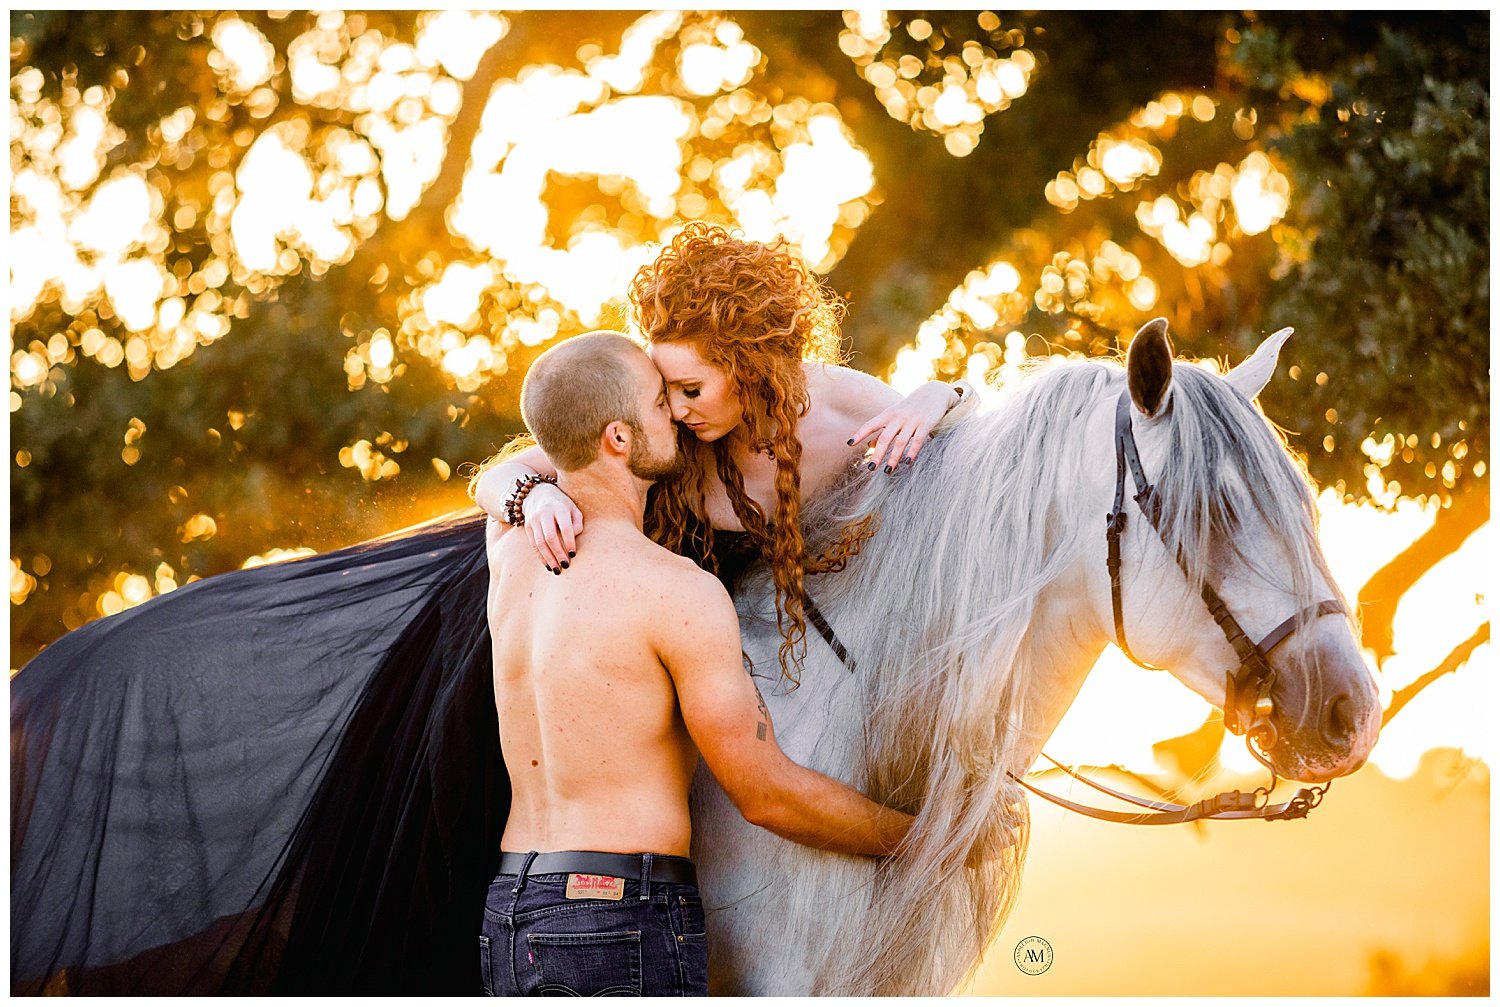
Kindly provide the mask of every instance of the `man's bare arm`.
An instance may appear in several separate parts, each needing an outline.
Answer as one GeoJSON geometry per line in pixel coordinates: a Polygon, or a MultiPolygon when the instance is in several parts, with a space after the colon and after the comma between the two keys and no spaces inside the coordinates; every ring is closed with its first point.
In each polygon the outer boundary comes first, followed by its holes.
{"type": "Polygon", "coordinates": [[[907,834],[912,817],[874,802],[832,778],[792,762],[777,745],[770,715],[750,676],[742,669],[738,622],[728,595],[714,577],[696,572],[684,578],[687,588],[674,594],[671,615],[660,620],[658,650],[675,683],[684,721],[710,770],[746,819],[783,837],[813,847],[854,854],[881,855],[893,854],[907,834]]]}

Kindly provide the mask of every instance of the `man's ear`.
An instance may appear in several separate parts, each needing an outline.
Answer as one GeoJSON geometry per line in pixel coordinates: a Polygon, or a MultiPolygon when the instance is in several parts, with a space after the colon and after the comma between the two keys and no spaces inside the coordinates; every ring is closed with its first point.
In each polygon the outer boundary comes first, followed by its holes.
{"type": "Polygon", "coordinates": [[[633,433],[625,422],[617,420],[607,424],[601,435],[601,448],[607,451],[620,454],[627,454],[630,448],[633,433]]]}

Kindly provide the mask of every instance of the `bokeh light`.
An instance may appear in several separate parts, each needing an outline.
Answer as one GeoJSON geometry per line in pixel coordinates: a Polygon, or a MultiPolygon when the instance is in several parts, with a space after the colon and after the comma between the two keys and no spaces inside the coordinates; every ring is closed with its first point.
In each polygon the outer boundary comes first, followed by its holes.
{"type": "MultiPolygon", "coordinates": [[[[448,128],[481,55],[511,29],[504,16],[456,11],[420,15],[414,44],[395,40],[353,14],[325,10],[287,44],[283,67],[262,31],[231,13],[212,19],[210,61],[228,103],[270,116],[279,100],[267,82],[284,71],[295,103],[353,114],[348,125],[315,127],[306,115],[284,114],[258,133],[235,134],[243,152],[234,168],[210,173],[205,201],[171,192],[146,163],[121,165],[89,194],[109,150],[124,138],[109,120],[110,91],[65,89],[60,102],[42,98],[40,76],[23,67],[13,79],[12,133],[29,155],[15,175],[14,247],[12,319],[21,321],[51,297],[81,321],[64,334],[63,354],[39,344],[12,350],[12,410],[24,408],[26,392],[50,393],[53,366],[82,356],[140,379],[227,335],[255,298],[304,270],[316,276],[349,259],[383,221],[403,221],[444,163],[448,128]],[[208,238],[207,255],[177,258],[170,247],[173,228],[201,228],[208,238]]],[[[616,54],[585,45],[578,70],[533,65],[495,84],[448,225],[475,256],[441,263],[405,297],[396,329],[355,331],[344,365],[351,389],[398,379],[409,357],[425,358],[465,392],[507,372],[512,351],[544,344],[566,330],[596,325],[619,305],[630,276],[688,219],[718,219],[762,240],[785,236],[822,273],[833,267],[873,205],[874,170],[833,106],[793,97],[774,102],[754,84],[765,58],[731,17],[656,11],[627,29],[616,54]]],[[[156,124],[163,165],[191,161],[196,120],[223,113],[182,107],[156,124]]]]}
{"type": "Polygon", "coordinates": [[[230,16],[222,18],[214,25],[211,35],[215,48],[209,55],[209,63],[219,74],[226,91],[248,93],[269,79],[274,69],[276,53],[273,46],[257,28],[238,18],[230,16]]]}
{"type": "Polygon", "coordinates": [[[948,152],[958,158],[972,153],[979,143],[986,117],[1005,109],[1025,94],[1037,65],[1035,55],[1024,47],[1024,33],[1018,29],[1001,30],[999,17],[987,10],[978,14],[975,24],[981,38],[963,40],[955,53],[948,48],[948,40],[921,16],[901,23],[891,12],[873,9],[845,10],[845,28],[839,38],[839,47],[853,62],[862,78],[870,84],[889,116],[918,130],[940,135],[948,152]]]}
{"type": "MultiPolygon", "coordinates": [[[[27,322],[45,304],[70,317],[54,331],[34,332],[9,346],[12,414],[66,386],[70,367],[117,368],[139,381],[230,335],[256,299],[272,299],[289,276],[319,276],[352,259],[381,228],[400,229],[440,175],[466,90],[486,53],[513,28],[499,13],[451,10],[416,14],[401,37],[357,12],[319,11],[285,33],[229,12],[203,16],[207,67],[220,92],[215,101],[162,107],[138,146],[115,122],[117,88],[66,81],[48,92],[41,71],[12,64],[11,322],[27,322]]],[[[393,290],[382,313],[344,326],[343,367],[349,390],[389,385],[428,371],[448,389],[471,394],[520,367],[539,347],[586,326],[617,323],[627,281],[686,220],[713,219],[763,241],[783,236],[821,274],[833,270],[882,197],[871,161],[829,91],[805,98],[770,80],[766,53],[730,13],[656,10],[635,20],[614,49],[588,41],[557,65],[509,66],[487,95],[458,197],[442,220],[451,234],[370,283],[393,290]]],[[[1252,237],[1283,232],[1293,193],[1285,164],[1257,145],[1259,113],[1203,93],[1161,92],[1046,182],[1045,199],[1070,221],[1050,244],[1025,231],[984,252],[897,354],[890,380],[904,392],[935,376],[968,378],[983,390],[1015,382],[1031,352],[1039,352],[1038,312],[1069,326],[1124,311],[1167,313],[1186,284],[1212,284],[1252,237]],[[1241,142],[1197,171],[1192,142],[1227,135],[1241,142]]],[[[976,150],[987,121],[1027,95],[1039,65],[1025,30],[993,11],[907,14],[867,9],[844,11],[837,45],[887,114],[962,157],[976,150]]],[[[1365,484],[1329,489],[1342,501],[1357,490],[1397,514],[1408,496],[1423,504],[1485,469],[1465,438],[1379,428],[1364,439],[1365,484]],[[1428,443],[1436,454],[1417,485],[1394,481],[1389,469],[1428,443]]],[[[449,478],[452,466],[424,449],[413,461],[401,436],[378,425],[339,437],[336,473],[352,482],[386,485],[407,469],[449,478]]],[[[92,584],[75,609],[88,613],[120,612],[185,580],[153,557],[92,584]]],[[[225,538],[224,516],[205,503],[173,515],[165,536],[183,547],[225,538]]],[[[136,417],[108,437],[123,466],[150,465],[155,433],[136,417]]],[[[24,605],[48,584],[47,557],[12,555],[12,605],[24,605]]],[[[34,443],[14,451],[18,470],[32,466],[34,443]]]]}

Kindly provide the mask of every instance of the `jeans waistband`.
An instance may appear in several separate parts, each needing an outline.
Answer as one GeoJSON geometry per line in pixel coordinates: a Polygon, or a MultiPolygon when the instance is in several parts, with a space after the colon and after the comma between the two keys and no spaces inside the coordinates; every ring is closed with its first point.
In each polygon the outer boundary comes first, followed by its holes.
{"type": "Polygon", "coordinates": [[[506,852],[501,855],[499,874],[518,875],[524,868],[527,875],[566,873],[584,873],[635,879],[645,882],[658,882],[697,885],[696,873],[692,860],[674,855],[654,854],[626,854],[585,851],[561,851],[545,853],[527,854],[506,852]]]}

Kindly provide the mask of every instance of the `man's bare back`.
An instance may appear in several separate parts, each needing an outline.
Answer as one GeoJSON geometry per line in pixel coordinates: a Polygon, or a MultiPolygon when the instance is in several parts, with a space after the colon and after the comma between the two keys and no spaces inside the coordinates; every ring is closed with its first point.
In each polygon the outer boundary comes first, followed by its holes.
{"type": "Polygon", "coordinates": [[[494,646],[494,682],[502,748],[512,785],[512,809],[502,842],[503,850],[591,850],[627,853],[654,852],[688,856],[691,833],[686,800],[699,755],[679,712],[675,685],[658,654],[657,637],[673,630],[665,623],[690,621],[675,607],[685,593],[723,594],[718,582],[685,559],[662,548],[622,521],[591,525],[567,576],[554,576],[537,563],[525,537],[503,534],[492,520],[489,553],[491,578],[487,609],[494,646]]]}

